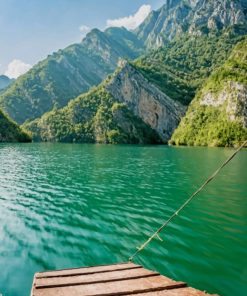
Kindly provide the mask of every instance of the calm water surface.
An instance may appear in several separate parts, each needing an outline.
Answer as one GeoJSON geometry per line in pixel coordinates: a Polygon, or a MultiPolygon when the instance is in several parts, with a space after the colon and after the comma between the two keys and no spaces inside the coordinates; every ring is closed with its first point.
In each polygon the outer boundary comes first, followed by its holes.
{"type": "MultiPolygon", "coordinates": [[[[33,275],[36,271],[112,263],[127,261],[137,246],[179,206],[232,151],[228,149],[188,148],[177,148],[145,146],[117,146],[49,144],[0,144],[0,292],[5,296],[29,296],[33,275]]],[[[156,240],[137,258],[136,262],[177,280],[184,281],[197,288],[222,295],[247,295],[247,151],[242,151],[220,175],[169,227],[161,236],[164,241],[156,240]]]]}

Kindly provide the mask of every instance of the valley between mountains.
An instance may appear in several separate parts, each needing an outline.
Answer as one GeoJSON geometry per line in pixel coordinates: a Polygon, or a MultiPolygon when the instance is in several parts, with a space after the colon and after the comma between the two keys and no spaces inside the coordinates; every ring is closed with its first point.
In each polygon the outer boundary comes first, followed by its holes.
{"type": "Polygon", "coordinates": [[[138,28],[132,31],[123,28],[109,28],[104,31],[93,29],[79,44],[74,44],[51,55],[34,66],[25,74],[15,80],[10,80],[6,77],[0,75],[0,142],[23,142],[32,141],[84,143],[131,144],[161,144],[203,146],[237,146],[247,139],[247,5],[245,0],[232,1],[228,0],[166,0],[160,9],[151,13],[138,28]]]}

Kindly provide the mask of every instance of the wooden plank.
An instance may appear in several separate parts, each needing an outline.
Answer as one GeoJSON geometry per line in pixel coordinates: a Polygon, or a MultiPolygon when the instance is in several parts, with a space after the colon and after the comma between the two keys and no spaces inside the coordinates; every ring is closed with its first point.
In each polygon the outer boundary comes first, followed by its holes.
{"type": "MultiPolygon", "coordinates": [[[[135,296],[206,296],[210,294],[194,289],[194,288],[187,287],[185,288],[181,288],[177,289],[167,290],[152,292],[136,294],[135,296]]],[[[214,295],[210,295],[212,296],[217,296],[215,293],[214,295]]],[[[132,294],[129,294],[125,296],[128,296],[132,294]]]]}
{"type": "Polygon", "coordinates": [[[176,282],[163,276],[154,276],[154,277],[126,280],[114,282],[101,283],[97,284],[91,284],[79,286],[70,286],[59,288],[39,289],[35,289],[33,295],[36,296],[73,296],[82,296],[99,295],[103,296],[128,295],[141,293],[153,291],[159,291],[167,289],[172,289],[186,286],[186,283],[176,282]]]}
{"type": "Polygon", "coordinates": [[[126,263],[122,264],[110,265],[105,265],[92,267],[88,267],[71,269],[66,269],[62,270],[36,273],[35,277],[37,278],[35,279],[42,278],[63,277],[71,276],[84,275],[98,273],[108,272],[121,270],[125,270],[138,268],[142,268],[142,266],[131,263],[126,263]]]}
{"type": "Polygon", "coordinates": [[[86,275],[69,277],[42,278],[36,279],[36,289],[43,288],[59,287],[77,285],[93,284],[114,281],[120,281],[128,279],[135,279],[144,277],[157,276],[161,274],[142,268],[137,269],[131,269],[118,271],[114,271],[103,273],[98,273],[86,275]]]}
{"type": "Polygon", "coordinates": [[[30,296],[31,294],[31,296],[34,295],[35,287],[35,285],[36,279],[34,275],[33,282],[31,292],[30,296]]]}

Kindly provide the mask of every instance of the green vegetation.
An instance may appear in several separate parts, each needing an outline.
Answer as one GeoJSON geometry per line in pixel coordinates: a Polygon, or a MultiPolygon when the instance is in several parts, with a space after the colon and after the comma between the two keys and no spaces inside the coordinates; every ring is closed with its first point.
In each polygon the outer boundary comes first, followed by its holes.
{"type": "Polygon", "coordinates": [[[64,142],[91,143],[105,143],[109,144],[126,143],[160,143],[161,141],[156,133],[140,119],[133,115],[124,104],[119,103],[105,90],[104,83],[98,87],[93,89],[88,93],[80,96],[70,102],[67,106],[62,109],[58,109],[54,108],[51,112],[47,113],[40,118],[34,121],[25,123],[24,127],[32,132],[34,140],[39,141],[64,142]]]}
{"type": "Polygon", "coordinates": [[[123,28],[116,29],[108,29],[105,33],[96,29],[92,30],[80,44],[74,44],[63,50],[60,50],[34,66],[30,71],[16,80],[4,93],[0,94],[0,106],[8,115],[18,123],[22,123],[29,119],[34,119],[39,117],[56,106],[61,108],[66,105],[68,101],[89,90],[92,86],[97,85],[110,73],[114,71],[117,65],[119,57],[134,59],[142,52],[141,42],[137,40],[134,34],[123,28]],[[118,35],[122,42],[116,40],[118,35]]]}
{"type": "Polygon", "coordinates": [[[171,140],[171,144],[181,145],[224,146],[233,146],[238,145],[242,142],[247,139],[246,108],[247,84],[247,38],[236,46],[229,58],[224,65],[213,73],[207,81],[205,85],[198,93],[196,97],[191,104],[179,127],[174,133],[171,140]]]}
{"type": "MultiPolygon", "coordinates": [[[[246,78],[243,57],[236,58],[235,54],[239,55],[241,44],[237,46],[231,57],[220,70],[216,70],[227,58],[231,50],[238,41],[244,39],[244,29],[238,26],[217,34],[212,34],[194,38],[187,35],[175,40],[163,48],[156,50],[132,63],[144,76],[172,98],[188,105],[194,97],[196,92],[214,69],[213,74],[204,86],[204,93],[209,90],[225,84],[224,76],[228,80],[244,83],[246,78]]],[[[34,140],[39,141],[94,143],[161,143],[156,133],[141,120],[133,115],[124,104],[119,104],[117,100],[111,96],[105,87],[109,80],[107,79],[100,86],[92,88],[89,92],[69,102],[67,106],[61,109],[55,105],[52,111],[33,121],[25,122],[24,127],[32,132],[34,140]]],[[[174,134],[171,143],[181,145],[216,145],[220,146],[233,145],[245,136],[245,129],[241,126],[242,119],[238,118],[234,121],[229,121],[225,111],[218,107],[200,105],[199,98],[203,96],[198,92],[197,97],[189,108],[189,115],[183,119],[179,129],[174,134]]],[[[114,34],[110,29],[108,33],[114,34]]],[[[122,69],[118,68],[116,73],[122,69]]]]}
{"type": "Polygon", "coordinates": [[[24,131],[6,115],[0,110],[0,142],[29,142],[31,141],[31,137],[29,136],[27,132],[24,131]]]}
{"type": "Polygon", "coordinates": [[[165,93],[172,98],[179,101],[187,106],[194,97],[197,89],[201,87],[203,83],[213,70],[222,65],[229,55],[234,46],[243,39],[247,32],[246,27],[236,26],[222,31],[216,31],[206,35],[198,36],[194,37],[188,34],[177,38],[163,47],[150,53],[134,62],[134,66],[141,71],[146,78],[157,86],[165,93]]]}
{"type": "MultiPolygon", "coordinates": [[[[227,102],[218,105],[201,103],[201,99],[208,94],[214,102],[224,91],[234,98],[234,92],[242,93],[237,86],[230,85],[229,82],[237,82],[242,86],[246,85],[246,70],[240,47],[236,49],[230,59],[225,63],[235,45],[244,39],[247,33],[245,5],[239,0],[236,5],[231,1],[216,3],[212,1],[199,1],[195,7],[188,1],[167,1],[159,10],[152,12],[138,28],[131,32],[124,28],[109,28],[102,32],[95,28],[78,44],[72,45],[49,56],[43,61],[34,66],[30,71],[18,79],[0,93],[0,106],[11,118],[31,131],[35,140],[44,141],[107,143],[160,143],[160,139],[155,132],[123,104],[118,103],[117,93],[112,97],[105,86],[106,81],[99,85],[109,74],[114,72],[120,58],[132,60],[131,64],[166,95],[187,107],[195,97],[186,116],[172,138],[171,143],[197,145],[233,145],[245,137],[244,117],[240,114],[229,114],[227,102]],[[148,52],[152,47],[157,49],[148,52]]],[[[131,109],[136,93],[132,92],[129,98],[127,81],[121,94],[131,109]]],[[[239,111],[245,103],[229,99],[239,111]]],[[[172,131],[177,124],[177,121],[172,125],[172,131]]],[[[152,112],[157,106],[150,110],[141,110],[152,112]]],[[[156,113],[156,119],[160,118],[156,113]]],[[[120,80],[124,77],[119,75],[120,80]]]]}
{"type": "MultiPolygon", "coordinates": [[[[170,142],[170,144],[175,145],[203,146],[212,146],[225,147],[236,146],[243,142],[243,141],[247,139],[247,129],[243,127],[242,121],[238,121],[230,122],[228,118],[224,112],[213,107],[198,106],[198,107],[193,117],[186,116],[182,121],[179,127],[174,133],[170,142]]],[[[191,107],[188,111],[188,113],[192,112],[191,107]]]]}

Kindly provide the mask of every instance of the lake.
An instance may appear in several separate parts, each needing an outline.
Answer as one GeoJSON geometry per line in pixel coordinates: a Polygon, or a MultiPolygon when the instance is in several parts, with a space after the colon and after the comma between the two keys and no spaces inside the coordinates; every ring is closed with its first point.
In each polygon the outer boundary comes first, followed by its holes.
{"type": "MultiPolygon", "coordinates": [[[[0,293],[4,296],[29,296],[34,273],[38,271],[121,262],[126,262],[139,245],[171,215],[233,151],[232,149],[208,148],[174,148],[163,146],[123,146],[55,144],[0,144],[0,293]]],[[[247,287],[247,150],[240,153],[220,174],[170,225],[161,235],[163,241],[155,240],[137,257],[135,262],[156,270],[162,274],[180,281],[185,281],[193,287],[222,295],[246,295],[247,287]]]]}

